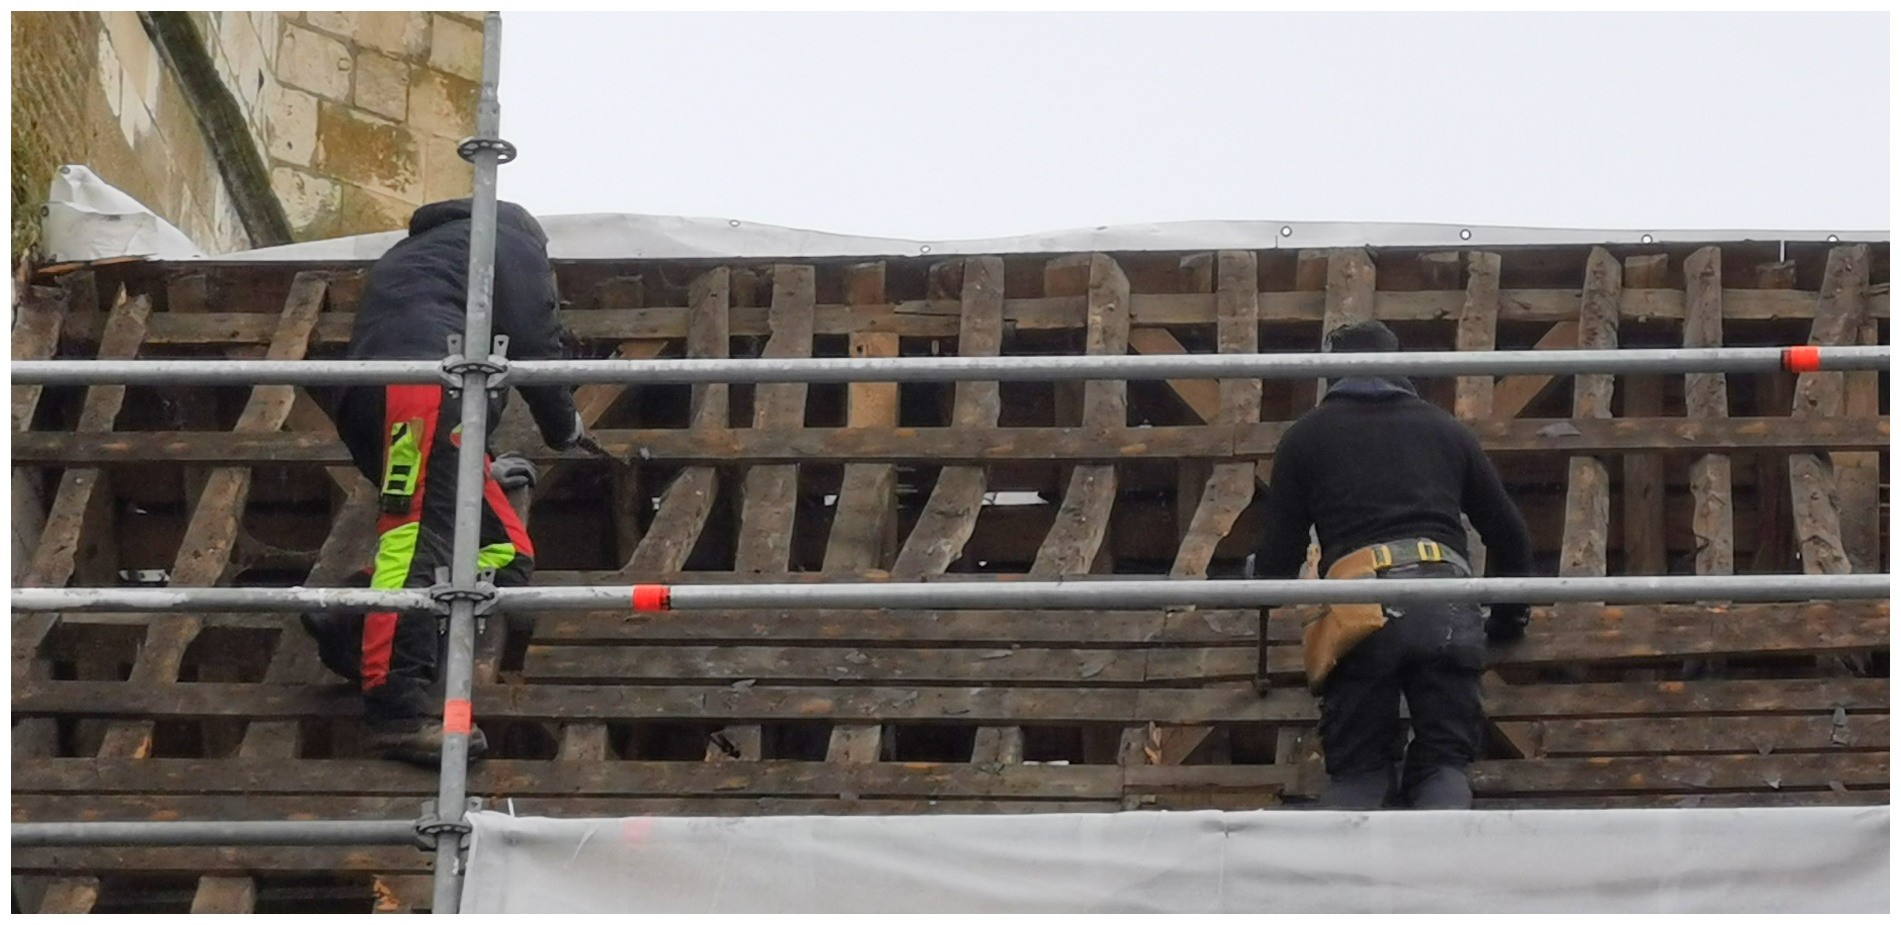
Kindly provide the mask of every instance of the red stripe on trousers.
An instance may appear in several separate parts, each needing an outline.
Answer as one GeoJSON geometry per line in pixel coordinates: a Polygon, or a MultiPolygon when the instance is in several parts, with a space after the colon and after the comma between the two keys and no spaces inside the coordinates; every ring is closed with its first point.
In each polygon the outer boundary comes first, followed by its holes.
{"type": "MultiPolygon", "coordinates": [[[[423,420],[423,432],[418,435],[420,449],[413,493],[408,511],[402,514],[381,514],[378,519],[379,551],[382,537],[395,528],[420,521],[429,460],[437,427],[441,403],[441,387],[432,385],[394,385],[386,388],[384,433],[385,447],[384,468],[387,472],[390,434],[397,423],[419,418],[423,420]]],[[[386,682],[399,615],[393,612],[373,612],[366,617],[363,634],[362,665],[362,687],[366,692],[386,682]]]]}

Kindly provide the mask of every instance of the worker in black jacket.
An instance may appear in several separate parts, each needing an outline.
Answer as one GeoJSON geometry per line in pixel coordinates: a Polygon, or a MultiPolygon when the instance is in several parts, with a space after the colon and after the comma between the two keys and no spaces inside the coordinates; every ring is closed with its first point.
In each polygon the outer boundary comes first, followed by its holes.
{"type": "MultiPolygon", "coordinates": [[[[1469,577],[1463,511],[1482,537],[1494,575],[1527,577],[1532,571],[1532,544],[1525,523],[1471,430],[1443,410],[1421,399],[1407,380],[1368,377],[1334,380],[1320,404],[1291,425],[1277,447],[1265,500],[1267,531],[1257,559],[1267,578],[1295,579],[1305,561],[1312,527],[1321,548],[1319,573],[1329,579],[1469,577]]],[[[1341,809],[1470,807],[1472,798],[1466,767],[1478,756],[1485,722],[1479,691],[1487,636],[1502,642],[1522,637],[1529,612],[1524,604],[1493,604],[1487,619],[1476,605],[1337,605],[1325,608],[1303,631],[1309,685],[1320,697],[1320,731],[1329,783],[1321,805],[1341,809]],[[1399,707],[1404,695],[1413,728],[1410,748],[1403,739],[1399,707]]],[[[1328,352],[1393,352],[1400,347],[1394,332],[1376,321],[1337,328],[1326,338],[1328,352]]]]}
{"type": "MultiPolygon", "coordinates": [[[[329,411],[358,469],[380,489],[379,543],[368,583],[376,589],[425,588],[437,583],[436,568],[451,565],[460,408],[442,385],[353,386],[333,394],[329,411]]],[[[408,235],[375,262],[357,310],[347,356],[353,360],[439,359],[448,354],[449,337],[465,331],[472,205],[465,199],[423,205],[412,217],[408,235]]],[[[367,615],[311,615],[305,619],[332,668],[361,684],[372,749],[394,758],[427,764],[439,761],[443,729],[429,719],[438,655],[437,621],[428,614],[371,613],[367,615]],[[354,648],[360,658],[346,661],[337,654],[354,648]]],[[[569,339],[557,321],[545,235],[533,217],[516,203],[498,202],[492,330],[509,338],[508,356],[520,359],[563,358],[569,339]]],[[[497,587],[526,584],[534,568],[532,543],[503,490],[534,481],[533,466],[517,457],[489,460],[480,528],[478,571],[493,571],[497,587]]],[[[546,443],[557,450],[575,446],[586,435],[569,386],[551,385],[519,388],[546,443]]],[[[492,434],[507,399],[497,392],[487,417],[492,434]]],[[[470,756],[479,757],[487,743],[479,729],[470,729],[470,756]]],[[[469,355],[486,355],[488,345],[467,345],[469,355]]]]}

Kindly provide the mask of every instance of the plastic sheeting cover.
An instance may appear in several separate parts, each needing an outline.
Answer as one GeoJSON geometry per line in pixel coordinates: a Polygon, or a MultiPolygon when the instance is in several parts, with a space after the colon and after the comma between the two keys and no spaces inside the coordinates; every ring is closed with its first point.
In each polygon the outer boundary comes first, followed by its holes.
{"type": "Polygon", "coordinates": [[[190,238],[131,196],[112,186],[84,165],[65,165],[55,175],[50,186],[49,197],[42,223],[41,248],[50,262],[85,261],[128,256],[148,256],[171,260],[188,259],[204,256],[190,238]]]}
{"type": "MultiPolygon", "coordinates": [[[[846,235],[730,219],[599,213],[538,216],[549,238],[549,255],[558,260],[876,257],[1343,247],[1492,247],[1671,242],[1808,241],[1887,241],[1886,231],[1666,230],[1590,230],[1409,223],[1344,223],[1273,221],[1206,221],[1100,226],[1000,238],[932,241],[846,235]]],[[[219,256],[220,261],[366,261],[375,259],[406,234],[396,231],[265,248],[219,256]]]]}
{"type": "Polygon", "coordinates": [[[1742,809],[1556,810],[1361,813],[1310,811],[819,817],[551,819],[476,812],[462,907],[464,912],[1586,912],[1884,912],[1888,910],[1889,826],[1887,806],[1742,809]]]}

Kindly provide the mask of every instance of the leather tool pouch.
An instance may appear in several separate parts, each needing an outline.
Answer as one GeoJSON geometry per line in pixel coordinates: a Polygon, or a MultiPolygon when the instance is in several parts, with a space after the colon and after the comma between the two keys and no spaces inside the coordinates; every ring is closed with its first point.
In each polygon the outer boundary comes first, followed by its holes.
{"type": "MultiPolygon", "coordinates": [[[[1304,665],[1310,691],[1318,694],[1330,673],[1342,657],[1384,625],[1387,620],[1382,604],[1332,604],[1322,606],[1319,615],[1304,625],[1303,634],[1304,665]]],[[[1345,579],[1369,579],[1375,577],[1377,571],[1359,556],[1350,556],[1335,564],[1326,577],[1330,580],[1345,579]]]]}

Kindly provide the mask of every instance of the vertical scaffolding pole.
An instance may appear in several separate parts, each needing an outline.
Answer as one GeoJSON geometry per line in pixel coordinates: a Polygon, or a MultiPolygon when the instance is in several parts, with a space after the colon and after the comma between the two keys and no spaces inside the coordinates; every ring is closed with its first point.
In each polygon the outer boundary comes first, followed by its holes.
{"type": "Polygon", "coordinates": [[[471,697],[476,602],[480,599],[476,569],[485,477],[489,369],[474,361],[486,357],[491,341],[491,316],[497,224],[497,174],[503,147],[499,141],[498,87],[501,34],[500,14],[489,12],[485,19],[482,78],[474,138],[462,145],[461,153],[474,164],[474,174],[466,321],[459,366],[461,395],[461,439],[458,449],[454,533],[448,597],[450,606],[446,651],[442,760],[436,810],[438,818],[433,911],[446,914],[458,912],[465,840],[469,734],[472,720],[471,697]]]}

